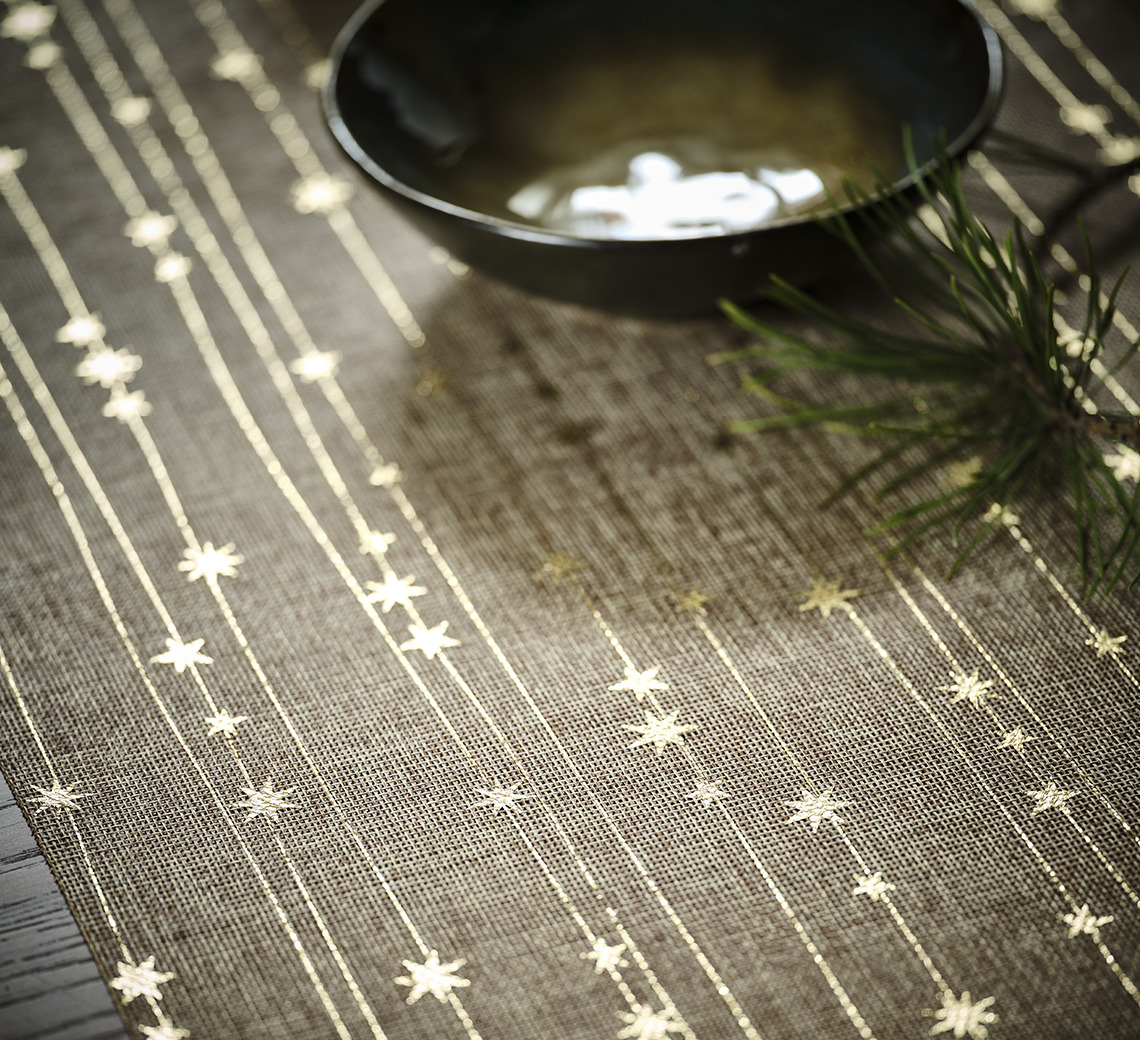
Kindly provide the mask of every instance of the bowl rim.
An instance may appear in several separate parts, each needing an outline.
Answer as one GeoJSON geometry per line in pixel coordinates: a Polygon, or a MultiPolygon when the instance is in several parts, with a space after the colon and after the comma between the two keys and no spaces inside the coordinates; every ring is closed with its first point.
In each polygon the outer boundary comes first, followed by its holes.
{"type": "MultiPolygon", "coordinates": [[[[580,235],[513,221],[466,208],[415,188],[392,175],[361,146],[345,122],[337,97],[337,88],[347,50],[363,26],[387,0],[366,0],[337,34],[329,54],[330,68],[320,94],[327,124],[339,146],[377,184],[419,206],[508,238],[556,246],[629,251],[708,242],[723,243],[729,247],[776,229],[809,225],[829,216],[829,211],[809,211],[740,231],[669,238],[621,239],[580,235]]],[[[991,123],[999,107],[1004,87],[1003,51],[999,35],[972,0],[946,0],[965,9],[981,30],[987,56],[987,83],[985,96],[968,125],[943,149],[947,161],[953,162],[970,147],[991,123]]],[[[932,159],[891,182],[888,193],[873,193],[868,198],[845,202],[834,210],[840,214],[852,213],[907,191],[938,164],[932,159]]]]}

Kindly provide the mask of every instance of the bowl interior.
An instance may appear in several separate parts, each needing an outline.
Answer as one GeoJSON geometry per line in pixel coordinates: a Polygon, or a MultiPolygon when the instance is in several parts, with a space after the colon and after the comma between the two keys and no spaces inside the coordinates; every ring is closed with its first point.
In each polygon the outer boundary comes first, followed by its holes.
{"type": "Polygon", "coordinates": [[[793,221],[826,200],[786,175],[805,168],[819,176],[815,184],[838,194],[846,176],[870,187],[877,173],[892,179],[906,175],[901,146],[904,125],[910,128],[920,161],[931,159],[940,132],[951,143],[973,133],[996,88],[991,76],[994,46],[970,8],[956,0],[601,0],[381,0],[363,8],[343,37],[330,99],[345,147],[381,184],[418,202],[504,227],[542,228],[575,238],[685,237],[708,229],[691,189],[666,204],[696,210],[663,236],[647,224],[568,215],[567,200],[585,186],[599,199],[625,183],[700,178],[738,222],[767,225],[793,221]],[[779,207],[758,221],[761,202],[741,196],[740,184],[755,184],[758,169],[773,173],[779,207]]]}

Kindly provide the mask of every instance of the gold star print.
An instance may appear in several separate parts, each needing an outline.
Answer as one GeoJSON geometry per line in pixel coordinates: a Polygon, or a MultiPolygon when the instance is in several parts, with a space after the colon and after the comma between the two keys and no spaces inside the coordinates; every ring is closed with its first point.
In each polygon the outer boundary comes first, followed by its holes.
{"type": "Polygon", "coordinates": [[[47,789],[36,786],[35,788],[41,794],[29,800],[41,803],[34,815],[38,815],[48,809],[57,810],[72,810],[82,808],[78,804],[78,799],[91,797],[90,794],[75,792],[72,787],[63,787],[58,780],[54,780],[51,788],[47,789]]]}
{"type": "Polygon", "coordinates": [[[533,794],[517,792],[520,784],[513,784],[506,788],[496,785],[490,789],[482,788],[474,788],[475,793],[485,796],[483,801],[472,803],[472,807],[491,807],[495,816],[503,809],[517,814],[522,812],[516,803],[522,799],[534,798],[533,794]]]}
{"type": "Polygon", "coordinates": [[[471,981],[455,976],[455,972],[467,962],[461,958],[442,965],[437,950],[431,950],[424,963],[420,964],[406,960],[401,961],[410,974],[392,980],[397,984],[412,987],[406,999],[406,1003],[415,1004],[425,993],[430,993],[442,1003],[453,988],[469,986],[471,981]]]}
{"type": "Polygon", "coordinates": [[[160,972],[155,970],[155,957],[151,956],[138,964],[122,961],[117,964],[118,976],[110,981],[111,988],[119,990],[123,1004],[129,1004],[140,995],[155,1000],[161,1000],[163,996],[158,986],[175,978],[174,972],[160,972]]]}
{"type": "Polygon", "coordinates": [[[861,876],[857,875],[853,878],[856,882],[856,886],[852,891],[852,896],[867,895],[872,901],[876,902],[885,897],[887,892],[896,890],[896,886],[883,880],[880,871],[861,876]]]}
{"type": "Polygon", "coordinates": [[[191,1035],[189,1031],[175,1027],[171,1021],[160,1015],[158,1026],[151,1026],[143,1025],[139,1027],[141,1032],[149,1040],[184,1040],[191,1035]]]}
{"type": "Polygon", "coordinates": [[[369,530],[360,536],[360,546],[359,550],[361,554],[377,556],[385,554],[390,546],[397,540],[397,536],[391,532],[383,532],[376,530],[369,530]]]}
{"type": "Polygon", "coordinates": [[[74,317],[56,332],[56,341],[62,343],[68,343],[78,347],[84,347],[101,340],[106,333],[106,329],[98,314],[85,314],[74,317]]]}
{"type": "Polygon", "coordinates": [[[124,233],[134,246],[150,248],[165,246],[169,237],[177,227],[177,219],[169,215],[164,215],[149,210],[128,222],[124,227],[124,233]]]}
{"type": "Polygon", "coordinates": [[[123,126],[128,128],[140,125],[148,118],[151,106],[149,99],[138,97],[126,97],[118,99],[111,105],[111,116],[123,126]]]}
{"type": "Polygon", "coordinates": [[[1035,804],[1031,814],[1035,816],[1052,808],[1057,808],[1066,813],[1070,812],[1065,803],[1076,795],[1076,791],[1066,791],[1059,789],[1054,781],[1050,780],[1043,789],[1038,791],[1030,790],[1025,791],[1026,795],[1034,799],[1035,804]]]}
{"type": "Polygon", "coordinates": [[[247,716],[242,715],[236,716],[230,715],[227,710],[221,709],[213,716],[203,719],[209,727],[207,737],[222,733],[228,736],[234,736],[238,725],[248,720],[247,716]]]}
{"type": "Polygon", "coordinates": [[[1105,925],[1114,921],[1114,917],[1110,915],[1097,917],[1090,910],[1088,904],[1084,904],[1076,912],[1063,915],[1058,915],[1058,919],[1069,926],[1068,938],[1074,938],[1082,934],[1092,936],[1095,942],[1100,942],[1099,929],[1105,925]]]}
{"type": "Polygon", "coordinates": [[[272,820],[277,821],[279,810],[299,807],[286,800],[295,788],[276,790],[272,778],[268,778],[260,789],[242,788],[243,793],[247,795],[246,799],[232,804],[232,807],[249,809],[245,818],[247,822],[259,816],[266,816],[272,820]]]}
{"type": "Polygon", "coordinates": [[[374,486],[390,489],[404,477],[400,468],[396,463],[390,462],[377,467],[369,477],[369,482],[374,486]]]}
{"type": "Polygon", "coordinates": [[[30,2],[19,4],[11,8],[8,15],[0,23],[0,35],[9,38],[28,43],[47,33],[53,25],[56,15],[55,7],[30,2]]]}
{"type": "Polygon", "coordinates": [[[992,679],[983,680],[979,679],[979,671],[976,667],[970,676],[962,673],[955,674],[953,685],[937,687],[941,691],[954,693],[949,703],[953,705],[965,701],[978,711],[985,708],[989,700],[999,700],[999,696],[991,692],[994,683],[992,679]]]}
{"type": "Polygon", "coordinates": [[[803,592],[807,599],[797,607],[800,613],[818,608],[825,619],[830,617],[831,611],[838,608],[846,608],[848,605],[846,601],[859,595],[859,589],[842,589],[840,581],[828,582],[821,582],[813,580],[812,588],[803,592]]]}
{"type": "Polygon", "coordinates": [[[188,580],[192,582],[205,577],[208,583],[214,584],[220,576],[233,577],[237,574],[236,568],[245,560],[242,556],[234,554],[234,543],[229,543],[216,550],[212,542],[206,541],[200,549],[188,548],[183,552],[184,559],[178,564],[178,569],[187,573],[188,580]]]}
{"type": "Polygon", "coordinates": [[[257,74],[260,69],[260,61],[257,55],[247,47],[237,47],[221,54],[211,63],[210,70],[212,75],[219,79],[240,82],[257,74]]]}
{"type": "Polygon", "coordinates": [[[333,378],[337,373],[339,363],[343,357],[340,351],[312,351],[293,361],[288,366],[290,371],[299,377],[302,383],[309,384],[323,378],[333,378]]]}
{"type": "Polygon", "coordinates": [[[320,174],[305,178],[295,183],[291,188],[293,205],[297,212],[304,214],[319,213],[327,214],[341,207],[353,194],[352,184],[345,179],[324,174],[320,174]]]}
{"type": "Polygon", "coordinates": [[[409,624],[409,633],[413,637],[399,646],[402,651],[421,650],[430,661],[445,648],[462,645],[459,641],[445,635],[448,624],[446,620],[430,629],[418,624],[409,624]]]}
{"type": "Polygon", "coordinates": [[[1126,652],[1122,645],[1127,640],[1127,636],[1119,636],[1113,637],[1105,630],[1101,628],[1092,638],[1085,640],[1085,645],[1092,647],[1096,650],[1098,660],[1107,654],[1114,659],[1126,652]]]}
{"type": "Polygon", "coordinates": [[[624,669],[626,678],[608,687],[610,692],[630,691],[634,693],[638,702],[642,701],[645,696],[655,691],[661,691],[668,690],[668,684],[659,681],[655,678],[659,670],[659,665],[642,672],[628,667],[624,669]]]}
{"type": "Polygon", "coordinates": [[[411,599],[425,594],[427,590],[423,587],[414,585],[414,576],[410,575],[399,579],[394,572],[389,572],[382,583],[371,581],[366,582],[366,586],[371,590],[365,599],[371,603],[379,603],[383,613],[387,613],[397,603],[407,609],[411,607],[411,599]]]}
{"type": "Polygon", "coordinates": [[[676,608],[678,612],[683,612],[701,616],[706,616],[705,606],[713,597],[704,594],[694,587],[676,594],[676,608]]]}
{"type": "Polygon", "coordinates": [[[684,1030],[684,1025],[676,1020],[671,1012],[656,1013],[648,1006],[639,1006],[633,1011],[619,1013],[619,1017],[628,1024],[616,1034],[622,1040],[664,1040],[668,1033],[684,1030]]]}
{"type": "Polygon", "coordinates": [[[128,423],[135,419],[143,418],[153,412],[153,407],[146,399],[144,391],[140,390],[129,392],[119,386],[112,387],[110,399],[102,408],[103,417],[114,418],[123,423],[128,423]]]}
{"type": "Polygon", "coordinates": [[[536,578],[551,577],[555,585],[559,584],[563,578],[574,580],[583,568],[582,562],[575,555],[559,552],[553,552],[545,555],[541,568],[534,574],[536,578]]]}
{"type": "Polygon", "coordinates": [[[628,961],[621,957],[626,948],[626,943],[610,947],[603,939],[599,939],[594,942],[592,950],[578,954],[581,959],[594,961],[594,971],[597,975],[628,966],[628,961]]]}
{"type": "Polygon", "coordinates": [[[683,735],[699,728],[697,724],[677,725],[677,711],[658,718],[651,711],[645,711],[646,725],[624,725],[625,730],[642,734],[628,746],[632,748],[651,744],[655,747],[657,755],[662,756],[667,745],[684,746],[683,735]]]}
{"type": "Polygon", "coordinates": [[[178,674],[183,673],[187,667],[199,664],[213,664],[212,658],[199,652],[203,645],[205,640],[201,638],[194,640],[189,643],[183,643],[177,639],[167,638],[166,642],[167,650],[163,653],[150,658],[150,663],[172,664],[178,674]]]}
{"type": "Polygon", "coordinates": [[[722,780],[714,781],[698,781],[694,790],[685,797],[701,802],[703,806],[707,808],[715,802],[727,798],[732,795],[721,788],[722,780]]]}
{"type": "Polygon", "coordinates": [[[805,820],[810,821],[813,832],[817,832],[822,822],[829,821],[838,824],[844,822],[836,814],[836,810],[847,807],[850,803],[835,801],[832,797],[833,788],[828,788],[820,794],[814,795],[807,789],[801,790],[801,800],[785,802],[785,807],[796,809],[796,814],[785,822],[793,823],[805,820]]]}
{"type": "Polygon", "coordinates": [[[1002,741],[997,747],[999,749],[1008,748],[1012,748],[1016,751],[1020,752],[1028,742],[1037,738],[1035,736],[1027,734],[1019,726],[1014,729],[1004,733],[1002,741]]]}
{"type": "Polygon", "coordinates": [[[90,351],[75,369],[76,375],[80,376],[88,386],[98,382],[104,389],[109,389],[116,384],[129,382],[141,367],[142,359],[125,348],[121,349],[101,348],[90,351]]]}
{"type": "Polygon", "coordinates": [[[170,253],[159,260],[155,267],[155,277],[158,282],[167,284],[186,277],[189,273],[193,265],[189,258],[179,253],[170,253]]]}
{"type": "Polygon", "coordinates": [[[997,1021],[998,1015],[987,1010],[997,998],[987,997],[973,1004],[969,990],[964,990],[960,997],[955,997],[951,991],[942,995],[942,1008],[935,1010],[926,1009],[925,1015],[939,1019],[930,1031],[930,1036],[950,1032],[956,1040],[967,1037],[971,1040],[984,1040],[988,1035],[987,1025],[997,1021]]]}

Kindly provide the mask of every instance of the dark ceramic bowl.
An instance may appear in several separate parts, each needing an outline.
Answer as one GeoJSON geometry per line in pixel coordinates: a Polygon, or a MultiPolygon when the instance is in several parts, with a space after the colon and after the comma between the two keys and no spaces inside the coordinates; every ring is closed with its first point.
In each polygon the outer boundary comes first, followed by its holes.
{"type": "Polygon", "coordinates": [[[630,314],[673,316],[709,310],[719,298],[751,299],[773,271],[793,281],[807,281],[844,248],[824,229],[809,197],[821,183],[834,191],[844,175],[869,180],[872,167],[900,193],[913,185],[901,152],[904,126],[910,129],[920,163],[932,161],[941,134],[950,157],[958,156],[990,122],[1000,95],[1001,53],[997,37],[967,0],[372,0],[358,11],[335,43],[324,101],[330,126],[340,145],[406,218],[457,257],[482,271],[546,296],[630,314]],[[801,167],[820,173],[805,193],[780,186],[808,184],[785,175],[801,167]]]}

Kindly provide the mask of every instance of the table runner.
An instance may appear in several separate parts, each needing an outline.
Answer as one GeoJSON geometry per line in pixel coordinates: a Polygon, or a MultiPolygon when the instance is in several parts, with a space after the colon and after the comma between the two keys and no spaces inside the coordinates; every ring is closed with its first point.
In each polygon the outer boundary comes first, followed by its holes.
{"type": "MultiPolygon", "coordinates": [[[[952,583],[940,578],[955,551],[942,534],[887,564],[861,532],[884,508],[856,494],[827,509],[819,501],[866,448],[827,433],[726,438],[724,422],[756,413],[733,366],[708,366],[705,356],[745,340],[723,320],[644,323],[537,300],[482,278],[413,233],[357,181],[324,132],[315,98],[328,41],[353,5],[238,0],[9,3],[0,27],[2,511],[2,766],[132,1035],[144,1037],[661,1038],[901,1037],[1038,1038],[1140,1036],[1140,873],[1135,592],[1084,599],[1064,506],[1046,494],[998,515],[997,535],[952,583]]],[[[1125,164],[1140,154],[1139,15],[1122,3],[982,2],[1010,53],[1002,127],[1088,163],[1125,164]]],[[[971,197],[985,218],[1039,232],[1068,185],[1058,170],[1004,160],[984,142],[966,164],[971,197]]],[[[1099,259],[1112,276],[1133,250],[1140,179],[1122,176],[1087,215],[1099,259]]],[[[1053,250],[1070,323],[1079,324],[1081,256],[1075,244],[1053,250]]],[[[1125,287],[1115,344],[1134,337],[1140,297],[1125,287]]],[[[1137,414],[1135,383],[1109,381],[1108,402],[1137,414]]],[[[1113,466],[1135,481],[1138,457],[1106,445],[1113,466]]]]}

